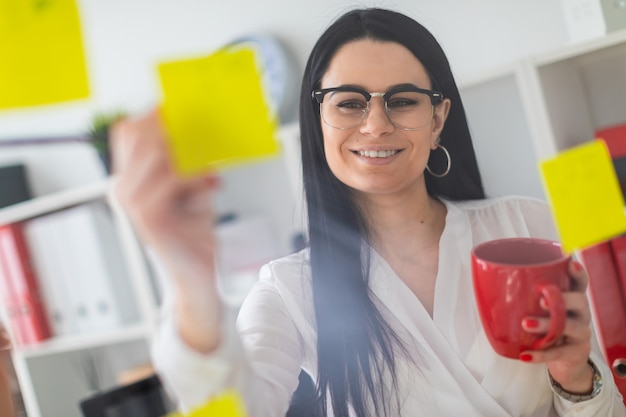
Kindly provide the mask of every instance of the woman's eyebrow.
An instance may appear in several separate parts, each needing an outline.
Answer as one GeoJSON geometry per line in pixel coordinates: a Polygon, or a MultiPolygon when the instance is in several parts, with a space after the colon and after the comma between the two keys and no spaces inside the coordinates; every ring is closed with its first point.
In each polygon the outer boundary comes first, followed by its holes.
{"type": "Polygon", "coordinates": [[[423,87],[418,86],[412,83],[403,83],[401,84],[397,84],[389,87],[387,91],[394,89],[409,88],[422,88],[423,90],[423,87]]]}
{"type": "Polygon", "coordinates": [[[341,84],[335,87],[339,87],[344,88],[344,87],[349,88],[353,88],[360,89],[366,91],[368,90],[364,87],[364,86],[356,84],[341,84]]]}
{"type": "MultiPolygon", "coordinates": [[[[423,88],[416,85],[412,83],[402,83],[398,84],[395,84],[390,86],[385,90],[379,92],[386,92],[392,90],[408,87],[409,88],[423,88]]],[[[342,84],[336,87],[342,87],[357,88],[371,93],[375,91],[369,91],[365,86],[356,84],[342,84]]]]}

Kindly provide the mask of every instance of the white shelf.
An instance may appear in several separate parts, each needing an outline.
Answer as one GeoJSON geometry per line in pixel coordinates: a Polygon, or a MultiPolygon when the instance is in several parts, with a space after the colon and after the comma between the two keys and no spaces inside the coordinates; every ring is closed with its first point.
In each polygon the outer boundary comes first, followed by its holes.
{"type": "Polygon", "coordinates": [[[0,225],[13,223],[29,219],[40,215],[97,199],[106,197],[110,186],[110,180],[100,182],[79,188],[67,190],[44,196],[39,197],[0,209],[0,225]]]}
{"type": "Polygon", "coordinates": [[[151,337],[152,331],[152,327],[144,325],[136,325],[125,327],[118,330],[88,334],[53,338],[46,340],[34,345],[21,348],[13,354],[27,359],[94,348],[113,345],[140,340],[147,340],[151,337]]]}
{"type": "Polygon", "coordinates": [[[537,67],[545,66],[599,51],[603,49],[609,48],[626,42],[626,28],[609,34],[604,37],[591,40],[563,48],[558,50],[536,55],[530,58],[537,67]]]}

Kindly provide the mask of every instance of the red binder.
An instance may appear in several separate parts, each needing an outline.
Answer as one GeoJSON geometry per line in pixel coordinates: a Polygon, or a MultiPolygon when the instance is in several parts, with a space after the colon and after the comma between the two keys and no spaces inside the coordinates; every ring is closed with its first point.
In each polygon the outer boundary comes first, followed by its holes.
{"type": "Polygon", "coordinates": [[[30,258],[20,222],[8,225],[0,226],[0,250],[1,254],[0,261],[2,265],[0,270],[8,298],[7,303],[16,316],[12,321],[13,331],[18,345],[26,345],[38,342],[51,337],[51,331],[39,291],[36,277],[30,262],[30,258]]]}
{"type": "Polygon", "coordinates": [[[605,142],[610,153],[614,168],[616,172],[623,195],[626,199],[626,124],[622,124],[620,125],[606,127],[595,132],[595,137],[605,142]]]}
{"type": "Polygon", "coordinates": [[[23,326],[21,323],[21,317],[16,299],[14,290],[11,281],[8,276],[8,271],[6,268],[6,263],[4,260],[4,254],[0,250],[0,302],[7,314],[8,321],[6,324],[6,329],[10,332],[11,338],[18,345],[24,344],[25,340],[25,336],[22,332],[23,326]]]}
{"type": "MultiPolygon", "coordinates": [[[[626,235],[625,235],[615,238],[610,241],[613,257],[615,263],[622,292],[622,296],[625,304],[626,304],[626,235]]],[[[626,328],[624,331],[626,332],[626,328]]]]}
{"type": "Polygon", "coordinates": [[[626,365],[626,301],[621,282],[622,281],[614,257],[612,245],[609,241],[602,243],[580,251],[581,258],[589,275],[589,290],[591,305],[594,311],[596,330],[608,364],[611,368],[617,386],[624,398],[626,405],[626,375],[624,374],[626,365]]]}
{"type": "Polygon", "coordinates": [[[603,128],[595,132],[595,137],[605,141],[612,157],[614,159],[626,157],[626,124],[622,124],[603,128]]]}

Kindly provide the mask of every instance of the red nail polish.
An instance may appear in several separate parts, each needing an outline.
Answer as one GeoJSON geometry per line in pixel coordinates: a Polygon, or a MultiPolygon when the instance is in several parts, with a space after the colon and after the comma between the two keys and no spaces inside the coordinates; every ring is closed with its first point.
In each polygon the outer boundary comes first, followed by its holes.
{"type": "Polygon", "coordinates": [[[533,358],[531,354],[526,353],[522,353],[521,355],[520,353],[519,359],[523,362],[530,362],[532,359],[533,358]]]}
{"type": "Polygon", "coordinates": [[[522,322],[523,326],[529,329],[534,329],[538,327],[540,325],[539,324],[538,320],[529,318],[525,318],[522,322]]]}
{"type": "Polygon", "coordinates": [[[573,264],[573,268],[575,272],[579,272],[582,271],[583,267],[582,266],[579,262],[574,262],[573,264]]]}

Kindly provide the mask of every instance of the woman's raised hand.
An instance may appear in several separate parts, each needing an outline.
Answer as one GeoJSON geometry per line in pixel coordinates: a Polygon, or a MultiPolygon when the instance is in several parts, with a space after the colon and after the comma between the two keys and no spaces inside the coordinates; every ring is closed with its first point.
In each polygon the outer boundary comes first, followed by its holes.
{"type": "Polygon", "coordinates": [[[172,280],[178,329],[184,341],[196,350],[207,352],[217,346],[222,309],[216,286],[215,265],[216,250],[214,232],[214,214],[211,202],[211,194],[219,185],[219,178],[213,173],[187,178],[178,175],[171,160],[165,133],[157,109],[142,116],[125,119],[114,125],[111,131],[113,170],[116,175],[115,194],[134,226],[141,239],[154,250],[163,262],[172,280]]]}

